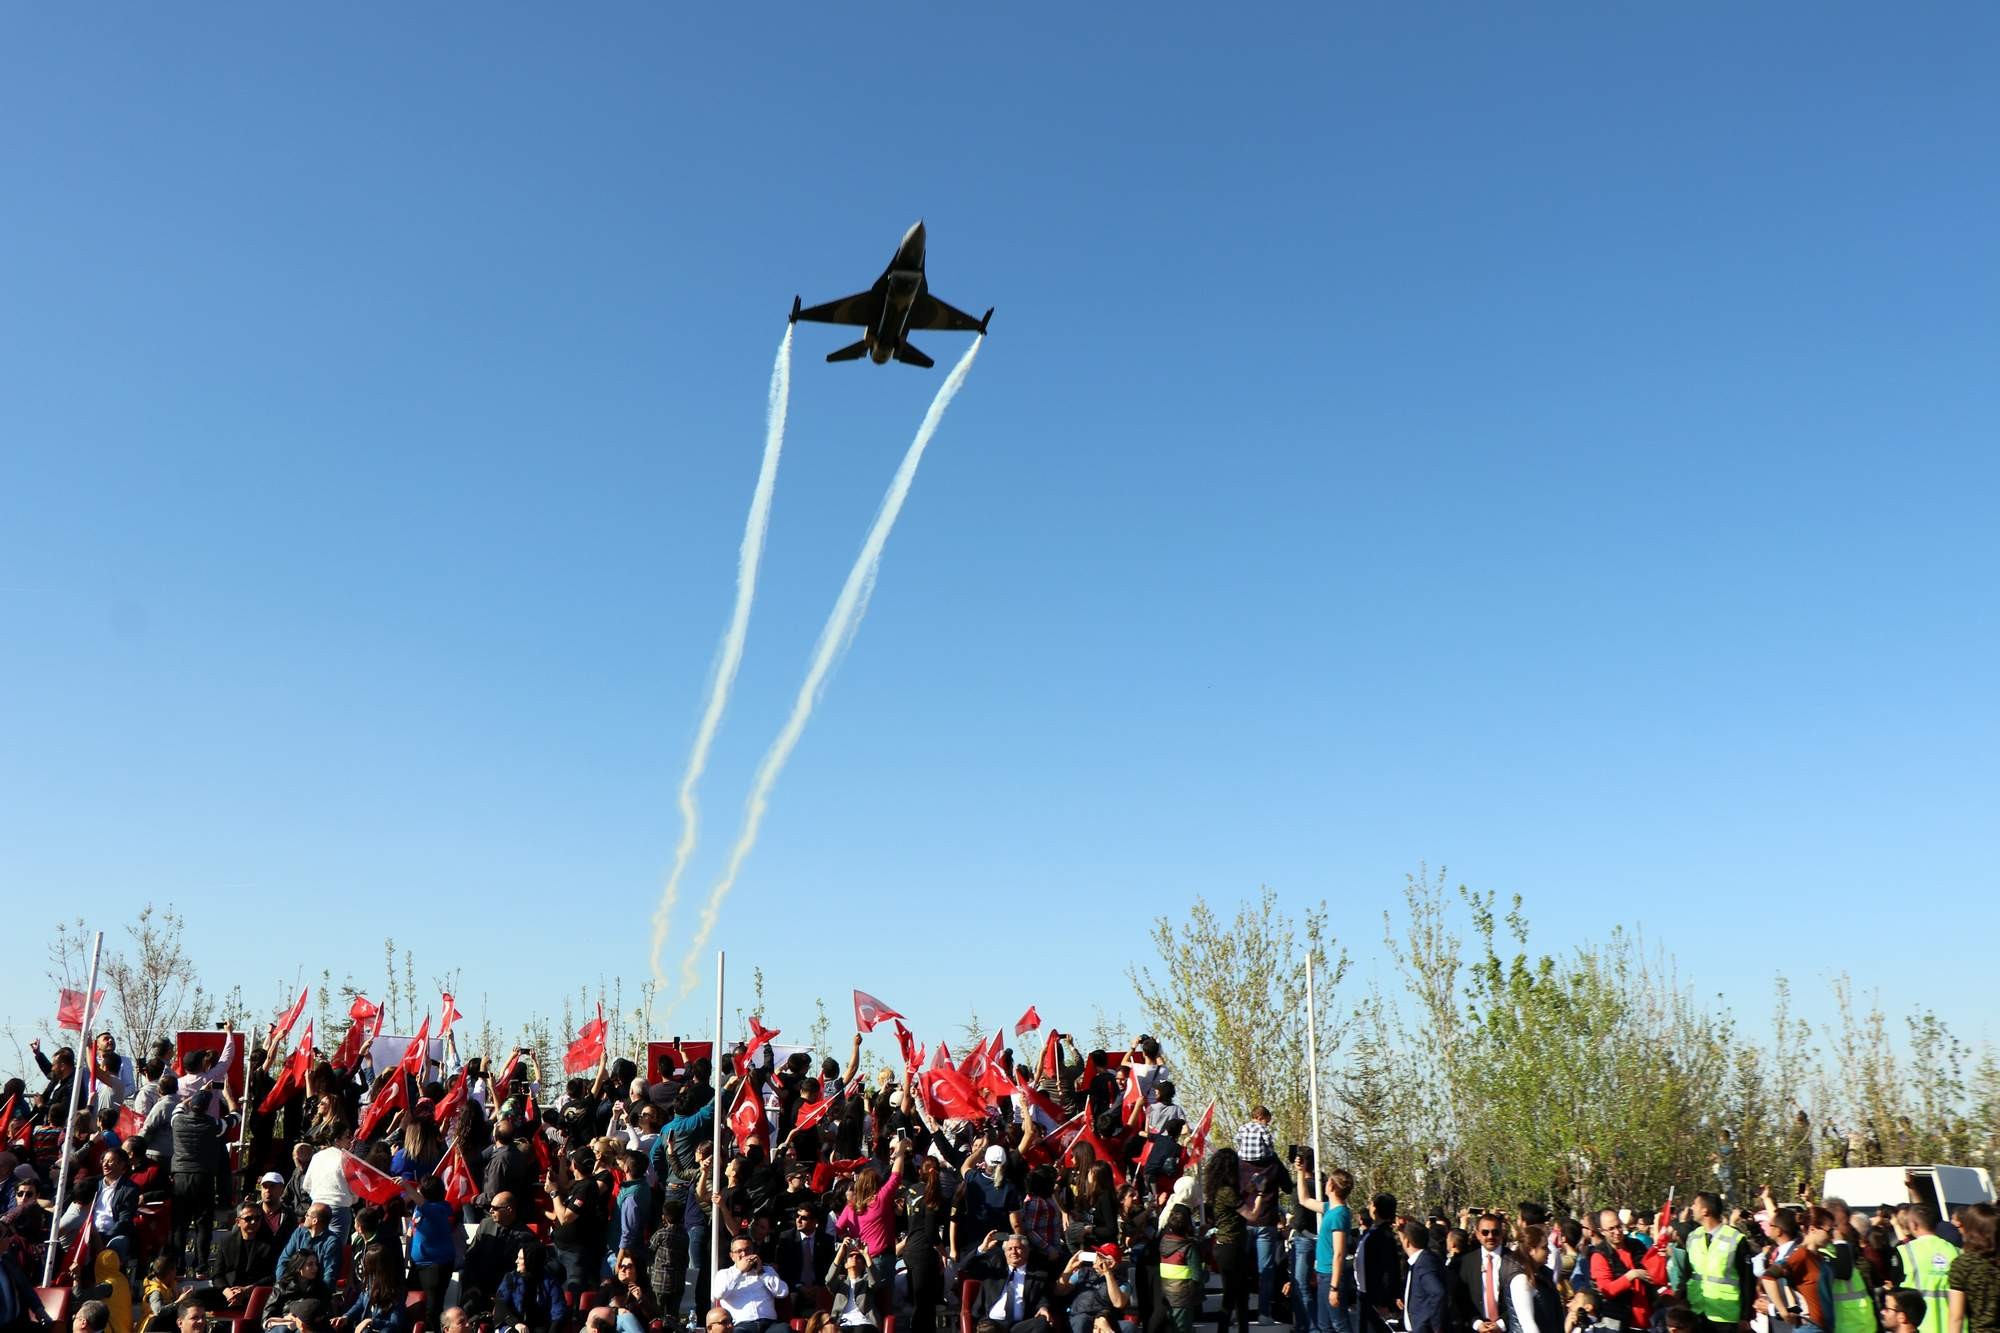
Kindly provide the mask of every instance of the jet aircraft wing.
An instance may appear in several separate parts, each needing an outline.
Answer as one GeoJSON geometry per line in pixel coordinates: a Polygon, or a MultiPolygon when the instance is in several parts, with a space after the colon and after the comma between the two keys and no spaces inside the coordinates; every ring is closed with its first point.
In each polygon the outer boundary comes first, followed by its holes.
{"type": "Polygon", "coordinates": [[[801,309],[795,314],[794,319],[845,325],[867,326],[874,323],[880,311],[881,302],[877,293],[873,289],[826,303],[801,309]]]}
{"type": "Polygon", "coordinates": [[[975,318],[926,293],[913,304],[908,328],[985,333],[986,320],[975,318]]]}

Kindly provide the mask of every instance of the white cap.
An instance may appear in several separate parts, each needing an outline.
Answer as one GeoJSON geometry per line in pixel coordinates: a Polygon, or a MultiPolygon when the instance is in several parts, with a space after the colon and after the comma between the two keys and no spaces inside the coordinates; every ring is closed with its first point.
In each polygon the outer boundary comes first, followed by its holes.
{"type": "Polygon", "coordinates": [[[1007,1153],[1004,1147],[996,1144],[988,1146],[985,1151],[984,1158],[985,1163],[989,1165],[1004,1164],[1007,1159],[1007,1153]]]}
{"type": "Polygon", "coordinates": [[[259,1178],[259,1184],[277,1184],[282,1186],[286,1183],[285,1178],[278,1172],[272,1171],[266,1173],[259,1178]]]}

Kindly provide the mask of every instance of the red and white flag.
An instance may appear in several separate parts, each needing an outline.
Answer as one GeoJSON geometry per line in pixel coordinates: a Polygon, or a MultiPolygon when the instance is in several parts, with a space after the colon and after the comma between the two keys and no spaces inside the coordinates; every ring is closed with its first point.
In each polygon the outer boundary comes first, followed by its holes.
{"type": "Polygon", "coordinates": [[[607,1025],[599,1002],[596,1017],[583,1025],[576,1039],[569,1044],[564,1057],[565,1072],[572,1076],[580,1074],[600,1063],[605,1053],[607,1025]]]}
{"type": "Polygon", "coordinates": [[[477,1198],[480,1189],[471,1171],[460,1146],[455,1143],[440,1164],[438,1173],[444,1186],[446,1201],[455,1207],[461,1206],[477,1198]]]}
{"type": "Polygon", "coordinates": [[[330,1060],[331,1065],[335,1070],[346,1071],[358,1065],[367,1037],[367,1020],[355,1020],[350,1022],[342,1040],[330,1060]]]}
{"type": "Polygon", "coordinates": [[[931,1068],[934,1070],[955,1067],[948,1045],[941,1040],[934,1053],[931,1068]]]}
{"type": "Polygon", "coordinates": [[[1059,1165],[1087,1128],[1088,1113],[1085,1109],[1045,1134],[1035,1147],[1045,1162],[1051,1162],[1059,1165]]]}
{"type": "Polygon", "coordinates": [[[1126,1070],[1126,1083],[1121,1111],[1121,1121],[1128,1130],[1136,1131],[1144,1128],[1146,1118],[1147,1098],[1136,1070],[1126,1070]]]}
{"type": "Polygon", "coordinates": [[[398,1068],[365,1108],[355,1134],[356,1139],[365,1142],[393,1111],[400,1109],[407,1110],[411,1103],[405,1070],[398,1068]]]}
{"type": "MultiPolygon", "coordinates": [[[[307,1087],[313,1040],[313,1024],[309,1019],[300,1043],[288,1056],[273,1086],[259,1105],[260,1113],[270,1114],[278,1109],[294,1091],[302,1091],[307,1087]]],[[[359,1027],[351,1024],[351,1030],[359,1027]]]]}
{"type": "Polygon", "coordinates": [[[1190,1141],[1183,1154],[1183,1166],[1189,1167],[1200,1163],[1204,1156],[1208,1137],[1213,1123],[1216,1105],[1212,1099],[1198,1120],[1190,1141]]]}
{"type": "Polygon", "coordinates": [[[304,1012],[310,993],[310,987],[304,989],[292,1006],[278,1016],[271,1028],[271,1034],[268,1044],[274,1047],[279,1041],[289,1037],[292,1030],[304,1012]]]}
{"type": "Polygon", "coordinates": [[[828,1115],[834,1105],[835,1099],[832,1095],[822,1095],[818,1100],[800,1105],[796,1115],[792,1134],[796,1135],[812,1128],[828,1115]]]}
{"type": "Polygon", "coordinates": [[[442,1010],[438,1035],[440,1039],[446,1036],[454,1023],[463,1016],[455,1005],[455,997],[450,993],[445,991],[442,995],[442,1010]]]}
{"type": "Polygon", "coordinates": [[[463,1068],[434,1107],[435,1122],[443,1129],[452,1125],[468,1094],[468,1070],[463,1068]]]}
{"type": "Polygon", "coordinates": [[[421,1079],[428,1056],[428,1050],[430,1015],[427,1013],[416,1035],[408,1045],[399,1063],[402,1069],[416,1079],[421,1079]]]}
{"type": "Polygon", "coordinates": [[[369,1001],[365,995],[357,995],[350,1005],[350,1019],[360,1024],[376,1018],[380,1011],[379,1007],[369,1001]]]}
{"type": "Polygon", "coordinates": [[[762,1102],[753,1093],[750,1079],[743,1079],[739,1081],[737,1096],[728,1116],[729,1126],[739,1145],[746,1145],[753,1139],[762,1140],[765,1129],[765,1111],[762,1102]]]}
{"type": "Polygon", "coordinates": [[[131,1106],[125,1105],[118,1108],[115,1132],[121,1141],[138,1136],[143,1126],[143,1120],[131,1106]]]}
{"type": "Polygon", "coordinates": [[[935,1117],[978,1120],[985,1116],[985,1105],[976,1088],[958,1070],[945,1066],[923,1074],[921,1081],[922,1090],[935,1117]]]}
{"type": "Polygon", "coordinates": [[[763,1028],[760,1016],[753,1015],[748,1020],[751,1031],[751,1039],[736,1060],[735,1069],[738,1079],[743,1076],[757,1052],[767,1045],[779,1034],[779,1030],[763,1028]]]}
{"type": "Polygon", "coordinates": [[[381,1205],[402,1196],[404,1187],[401,1180],[379,1170],[352,1153],[343,1151],[341,1165],[343,1176],[349,1188],[359,1197],[370,1204],[381,1205]]]}
{"type": "MultiPolygon", "coordinates": [[[[86,1018],[83,991],[60,988],[57,1016],[58,1029],[82,1032],[86,1018]]],[[[90,1001],[89,1012],[94,1015],[99,1011],[104,995],[104,990],[93,991],[90,1001]]]]}
{"type": "Polygon", "coordinates": [[[1032,1004],[1013,1027],[1017,1037],[1025,1036],[1028,1032],[1039,1030],[1041,1023],[1041,1018],[1032,1004]]]}
{"type": "Polygon", "coordinates": [[[906,1017],[875,997],[856,989],[853,993],[857,1031],[864,1033],[870,1032],[881,1021],[906,1017]]]}

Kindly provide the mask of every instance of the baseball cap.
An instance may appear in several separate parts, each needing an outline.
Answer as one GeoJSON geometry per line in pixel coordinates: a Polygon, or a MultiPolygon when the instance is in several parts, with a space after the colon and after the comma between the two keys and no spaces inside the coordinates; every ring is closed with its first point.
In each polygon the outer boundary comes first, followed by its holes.
{"type": "Polygon", "coordinates": [[[285,1179],[279,1172],[271,1171],[262,1175],[259,1179],[259,1184],[276,1184],[281,1186],[285,1184],[285,1179]]]}
{"type": "Polygon", "coordinates": [[[1096,1253],[1101,1257],[1117,1260],[1122,1256],[1117,1245],[1107,1243],[1096,1247],[1096,1253]]]}
{"type": "Polygon", "coordinates": [[[987,1147],[984,1154],[984,1160],[986,1164],[991,1165],[1004,1163],[1008,1157],[1005,1147],[995,1144],[987,1147]]]}

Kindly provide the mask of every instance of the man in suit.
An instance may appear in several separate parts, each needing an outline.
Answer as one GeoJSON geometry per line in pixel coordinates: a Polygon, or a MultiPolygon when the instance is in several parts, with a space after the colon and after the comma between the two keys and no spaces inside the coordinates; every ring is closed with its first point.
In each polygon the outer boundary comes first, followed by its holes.
{"type": "Polygon", "coordinates": [[[1481,1213],[1474,1224],[1475,1246],[1459,1256],[1448,1282],[1451,1326],[1458,1333],[1504,1333],[1504,1312],[1509,1274],[1503,1272],[1505,1224],[1496,1212],[1481,1213]]]}
{"type": "Polygon", "coordinates": [[[123,1263],[129,1265],[134,1257],[133,1249],[140,1193],[126,1177],[129,1170],[129,1160],[123,1148],[112,1147],[105,1150],[100,1159],[102,1177],[92,1201],[89,1216],[92,1233],[92,1253],[110,1249],[116,1252],[123,1263]]]}
{"type": "Polygon", "coordinates": [[[979,1291],[974,1308],[976,1333],[1050,1333],[1054,1321],[1047,1297],[1048,1282],[1045,1273],[1029,1269],[1030,1246],[1025,1236],[1015,1234],[1002,1238],[997,1231],[989,1232],[974,1255],[962,1265],[961,1276],[979,1281],[979,1291]]]}
{"type": "Polygon", "coordinates": [[[793,1217],[794,1227],[783,1233],[778,1241],[774,1264],[780,1275],[795,1293],[795,1307],[810,1315],[811,1310],[796,1301],[806,1293],[823,1291],[828,1270],[832,1267],[836,1248],[834,1239],[821,1225],[822,1213],[818,1203],[798,1204],[793,1217]]]}
{"type": "Polygon", "coordinates": [[[1448,1299],[1442,1261],[1429,1247],[1429,1230],[1425,1224],[1413,1220],[1404,1224],[1400,1231],[1404,1252],[1409,1266],[1402,1306],[1405,1333],[1446,1333],[1448,1299]]]}

